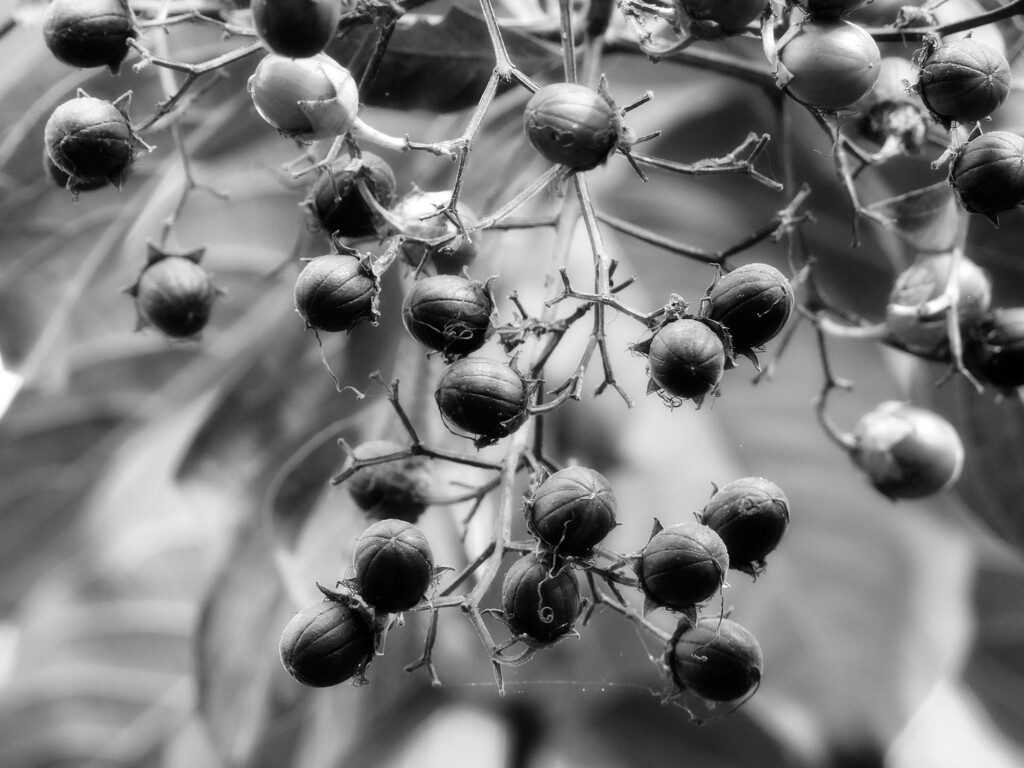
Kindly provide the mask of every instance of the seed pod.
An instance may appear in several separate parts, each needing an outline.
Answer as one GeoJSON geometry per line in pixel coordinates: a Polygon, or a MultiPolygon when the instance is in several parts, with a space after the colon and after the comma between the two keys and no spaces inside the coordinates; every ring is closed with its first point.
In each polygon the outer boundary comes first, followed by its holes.
{"type": "MultiPolygon", "coordinates": [[[[426,457],[414,456],[384,463],[368,465],[354,472],[345,482],[349,493],[359,508],[372,518],[379,519],[392,518],[414,523],[427,508],[433,484],[426,457]]],[[[354,458],[364,460],[400,453],[405,448],[394,441],[379,440],[361,443],[353,449],[354,458]]]]}
{"type": "Polygon", "coordinates": [[[528,636],[537,646],[547,646],[571,631],[582,610],[577,578],[569,569],[553,558],[536,554],[529,554],[516,561],[509,569],[503,581],[502,594],[502,606],[508,626],[515,634],[528,636]]]}
{"type": "Polygon", "coordinates": [[[1024,202],[1024,137],[1005,131],[993,131],[975,137],[960,148],[950,165],[949,181],[961,206],[970,213],[978,213],[993,218],[1000,213],[1007,212],[1024,202]]]}
{"type": "Polygon", "coordinates": [[[730,566],[754,577],[765,570],[765,557],[778,546],[789,524],[789,504],[786,495],[774,482],[761,477],[746,477],[727,484],[716,492],[707,503],[701,513],[701,521],[720,536],[728,552],[730,566]]]}
{"type": "Polygon", "coordinates": [[[379,287],[377,281],[358,257],[342,254],[328,254],[310,260],[298,277],[294,292],[296,309],[306,322],[307,327],[326,332],[349,331],[364,319],[376,324],[379,287]]]}
{"type": "Polygon", "coordinates": [[[908,92],[906,83],[912,82],[918,78],[917,70],[909,60],[899,56],[886,56],[881,60],[879,77],[874,87],[850,108],[856,113],[854,118],[859,129],[872,141],[884,146],[896,141],[903,152],[913,154],[920,152],[926,140],[929,121],[927,110],[917,93],[908,92]]]}
{"type": "Polygon", "coordinates": [[[695,319],[681,319],[666,324],[652,338],[648,355],[649,374],[654,384],[673,397],[701,400],[708,394],[714,391],[721,379],[725,368],[726,354],[722,340],[707,324],[695,319]]]}
{"type": "Polygon", "coordinates": [[[247,86],[257,111],[262,118],[286,137],[304,141],[332,138],[347,132],[356,121],[359,105],[358,87],[347,69],[323,53],[310,58],[292,59],[271,53],[262,60],[249,80],[247,86]]]}
{"type": "MultiPolygon", "coordinates": [[[[682,0],[682,9],[694,23],[706,25],[711,22],[717,27],[721,34],[730,35],[743,32],[749,24],[759,18],[763,12],[766,4],[765,0],[682,0]]],[[[705,39],[710,36],[703,33],[698,35],[705,39]]]]}
{"type": "Polygon", "coordinates": [[[966,361],[971,371],[1001,390],[1008,391],[1024,386],[1024,307],[996,309],[979,323],[976,336],[970,340],[966,352],[966,361]]]}
{"type": "Polygon", "coordinates": [[[700,619],[695,627],[685,620],[680,621],[674,634],[665,651],[665,663],[669,670],[673,681],[681,690],[690,691],[704,699],[717,702],[732,701],[748,695],[759,685],[763,671],[763,657],[759,643],[748,630],[732,620],[708,617],[700,619]]]}
{"type": "Polygon", "coordinates": [[[979,323],[989,308],[991,297],[991,284],[987,276],[973,261],[961,254],[958,259],[953,253],[920,256],[916,262],[899,276],[891,292],[886,315],[886,325],[889,337],[909,352],[928,358],[940,358],[949,352],[947,313],[926,317],[919,316],[918,308],[930,301],[944,295],[955,261],[957,265],[956,281],[958,294],[957,313],[960,327],[966,335],[979,323]]]}
{"type": "Polygon", "coordinates": [[[312,190],[310,200],[310,207],[324,231],[341,237],[358,238],[377,234],[376,214],[363,198],[358,186],[358,181],[362,180],[373,197],[383,208],[388,209],[394,204],[396,182],[392,169],[384,159],[365,151],[357,164],[351,159],[341,160],[334,164],[330,172],[320,175],[312,190]]]}
{"type": "Polygon", "coordinates": [[[853,433],[855,443],[850,456],[878,490],[892,499],[925,497],[950,487],[960,476],[964,458],[963,445],[954,427],[935,412],[895,401],[888,401],[881,404],[860,419],[853,433]]]}
{"type": "Polygon", "coordinates": [[[251,11],[257,36],[274,54],[294,58],[311,57],[323,51],[336,33],[343,5],[337,0],[252,0],[251,11]]]}
{"type": "Polygon", "coordinates": [[[616,500],[609,482],[601,473],[585,467],[573,466],[554,473],[541,483],[525,506],[527,524],[531,532],[560,556],[584,556],[590,553],[594,546],[604,539],[616,525],[616,500]]]}
{"type": "Polygon", "coordinates": [[[491,327],[490,320],[494,307],[487,289],[482,283],[451,275],[427,276],[416,282],[405,298],[403,305],[403,321],[408,332],[418,341],[429,348],[443,353],[446,358],[461,357],[477,350],[484,345],[491,327]]]}
{"type": "Polygon", "coordinates": [[[780,87],[784,87],[800,101],[819,110],[834,111],[849,107],[863,97],[872,87],[879,76],[881,57],[877,44],[864,29],[848,21],[838,19],[817,21],[812,20],[804,21],[792,35],[786,34],[776,53],[780,67],[776,67],[776,79],[780,87]]]}
{"type": "MultiPolygon", "coordinates": [[[[445,216],[435,214],[446,207],[451,199],[451,191],[424,192],[417,189],[402,199],[393,210],[394,217],[401,223],[400,234],[422,240],[434,240],[456,236],[458,231],[454,224],[445,216]]],[[[425,266],[432,267],[435,273],[457,275],[475,259],[478,253],[478,244],[483,233],[479,231],[472,233],[471,238],[456,238],[448,243],[431,246],[405,239],[401,245],[402,257],[406,263],[418,269],[425,266]]],[[[464,227],[472,227],[478,221],[473,211],[460,200],[456,208],[464,227]]]]}
{"type": "Polygon", "coordinates": [[[528,388],[521,375],[506,363],[484,358],[467,357],[449,364],[443,373],[434,396],[444,420],[458,428],[478,437],[476,441],[478,446],[488,445],[516,431],[527,419],[528,388]]]}
{"type": "Polygon", "coordinates": [[[371,627],[357,609],[345,603],[332,600],[326,600],[301,610],[286,625],[280,641],[280,657],[285,668],[296,681],[311,687],[326,687],[336,685],[362,673],[374,656],[374,635],[371,627]]]}
{"type": "Polygon", "coordinates": [[[135,157],[135,134],[125,115],[111,102],[87,96],[79,96],[58,106],[47,121],[44,132],[45,143],[48,155],[55,165],[71,177],[69,188],[74,190],[97,183],[97,179],[105,179],[119,186],[135,157]]]}
{"type": "Polygon", "coordinates": [[[946,41],[930,49],[921,63],[917,87],[925,104],[933,115],[948,128],[952,122],[966,123],[980,120],[990,115],[1004,102],[1009,93],[1011,78],[1009,65],[1004,55],[982,42],[969,38],[946,41]]]}
{"type": "Polygon", "coordinates": [[[434,566],[432,551],[423,533],[411,523],[396,519],[385,519],[374,523],[364,531],[357,542],[354,553],[355,581],[360,596],[378,611],[396,613],[412,608],[423,598],[433,578],[434,566]]]}
{"type": "Polygon", "coordinates": [[[219,292],[212,282],[209,275],[198,263],[202,251],[184,255],[165,254],[152,250],[149,262],[134,285],[129,291],[135,298],[140,327],[152,326],[170,338],[185,339],[196,337],[206,325],[210,316],[213,303],[219,292]]]}
{"type": "Polygon", "coordinates": [[[776,336],[782,329],[790,317],[795,301],[794,292],[789,282],[781,272],[771,265],[756,263],[742,266],[722,276],[711,290],[709,297],[711,305],[710,317],[726,326],[730,334],[733,345],[741,350],[759,347],[776,336]]]}
{"type": "Polygon", "coordinates": [[[726,546],[719,535],[706,525],[688,521],[662,529],[653,535],[641,552],[636,571],[642,589],[651,602],[671,609],[682,610],[707,600],[719,590],[724,583],[730,560],[726,546]]]}
{"type": "Polygon", "coordinates": [[[128,5],[124,0],[53,0],[46,7],[43,17],[43,36],[47,47],[58,60],[71,66],[83,68],[107,66],[116,74],[129,49],[127,42],[135,34],[128,5]]]}
{"type": "Polygon", "coordinates": [[[526,104],[524,121],[527,138],[538,152],[549,161],[580,171],[589,170],[604,162],[617,145],[621,126],[619,116],[603,96],[589,87],[570,83],[555,83],[540,88],[526,104]]]}

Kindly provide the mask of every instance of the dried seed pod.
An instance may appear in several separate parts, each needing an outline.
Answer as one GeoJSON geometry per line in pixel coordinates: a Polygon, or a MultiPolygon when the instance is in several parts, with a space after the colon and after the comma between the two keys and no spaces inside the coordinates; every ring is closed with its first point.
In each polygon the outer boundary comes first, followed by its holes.
{"type": "Polygon", "coordinates": [[[502,606],[509,628],[517,634],[526,636],[539,646],[549,645],[571,631],[582,610],[577,578],[572,571],[553,558],[536,554],[529,554],[514,563],[507,572],[502,586],[502,606]]]}
{"type": "Polygon", "coordinates": [[[709,527],[700,523],[687,521],[659,530],[651,538],[642,550],[636,568],[641,588],[652,603],[672,609],[683,610],[706,600],[716,593],[724,583],[730,560],[726,545],[718,534],[709,527]]]}
{"type": "Polygon", "coordinates": [[[257,36],[275,54],[292,58],[307,58],[322,52],[335,35],[342,10],[342,3],[337,0],[251,0],[251,11],[257,36]]]}
{"type": "Polygon", "coordinates": [[[526,503],[525,510],[528,529],[560,556],[584,556],[590,553],[595,545],[604,539],[616,525],[616,500],[610,484],[603,475],[588,467],[574,466],[556,472],[543,481],[526,503]]]}
{"type": "Polygon", "coordinates": [[[975,336],[969,341],[965,357],[970,370],[1001,390],[1010,391],[1024,385],[1024,307],[995,309],[979,323],[975,336]]]}
{"type": "Polygon", "coordinates": [[[958,298],[957,313],[959,324],[964,333],[969,335],[988,310],[991,300],[991,284],[989,278],[973,261],[961,254],[946,253],[922,256],[899,276],[890,294],[886,315],[886,325],[890,338],[912,353],[931,358],[944,356],[949,348],[947,313],[924,317],[919,314],[919,307],[944,294],[955,262],[958,298]]]}
{"type": "Polygon", "coordinates": [[[183,255],[166,254],[151,248],[150,260],[129,292],[135,299],[140,327],[152,326],[170,338],[185,339],[196,337],[206,325],[209,319],[214,301],[219,293],[207,272],[198,263],[202,250],[183,255]]]}
{"type": "Polygon", "coordinates": [[[286,625],[280,641],[280,657],[285,668],[296,681],[311,687],[326,687],[336,685],[360,674],[374,657],[374,633],[366,619],[357,609],[346,603],[333,600],[326,600],[301,610],[286,625]]]}
{"type": "Polygon", "coordinates": [[[714,494],[702,510],[701,521],[720,536],[728,551],[730,567],[754,576],[765,570],[765,557],[778,546],[789,524],[789,504],[786,495],[774,482],[760,477],[746,477],[726,484],[714,494]]]}
{"type": "Polygon", "coordinates": [[[411,523],[397,519],[385,519],[374,523],[364,531],[357,542],[354,553],[355,584],[361,597],[378,611],[396,613],[412,608],[423,598],[433,578],[434,564],[431,548],[424,534],[411,523]]]}
{"type": "Polygon", "coordinates": [[[376,324],[379,287],[376,279],[359,257],[343,254],[328,254],[313,259],[307,263],[297,279],[294,293],[296,309],[306,322],[307,327],[326,332],[349,331],[365,319],[376,324]]]}
{"type": "Polygon", "coordinates": [[[778,64],[776,78],[780,86],[785,88],[800,101],[819,110],[834,111],[849,107],[863,97],[873,86],[879,75],[881,58],[879,49],[873,38],[861,27],[841,19],[807,20],[782,40],[777,51],[778,64]]]}
{"type": "Polygon", "coordinates": [[[48,48],[58,60],[71,66],[85,68],[106,66],[116,73],[129,50],[128,41],[135,33],[128,4],[125,0],[53,0],[46,7],[43,16],[43,37],[48,48]]]}
{"type": "Polygon", "coordinates": [[[548,160],[580,171],[589,170],[604,162],[617,145],[621,123],[616,111],[600,93],[586,86],[569,83],[555,83],[540,88],[527,103],[524,115],[525,130],[528,139],[537,151],[548,160]]]}
{"type": "Polygon", "coordinates": [[[478,446],[490,444],[516,431],[527,419],[528,388],[521,375],[507,363],[484,358],[467,357],[448,364],[435,391],[435,399],[442,415],[450,424],[477,437],[476,442],[478,446]]]}
{"type": "MultiPolygon", "coordinates": [[[[42,155],[43,169],[49,179],[57,186],[61,188],[68,188],[72,181],[72,177],[59,168],[53,161],[44,147],[42,155]]],[[[92,179],[79,179],[77,185],[74,190],[76,193],[96,190],[109,185],[109,180],[102,177],[92,179]]]]}
{"type": "Polygon", "coordinates": [[[952,122],[966,123],[980,120],[990,115],[1004,102],[1010,91],[1011,74],[1009,65],[1002,53],[982,42],[969,38],[946,40],[940,45],[930,47],[920,66],[917,88],[930,112],[948,128],[952,122]]]}
{"type": "Polygon", "coordinates": [[[969,212],[982,214],[994,219],[1000,213],[1007,212],[1024,202],[1024,137],[1005,131],[994,131],[976,136],[960,148],[950,165],[949,180],[955,194],[962,207],[969,212]]]}
{"type": "MultiPolygon", "coordinates": [[[[428,246],[423,243],[406,240],[401,243],[402,259],[411,266],[432,268],[436,274],[459,275],[478,255],[478,244],[483,234],[481,231],[473,232],[470,238],[459,238],[456,226],[445,215],[436,215],[438,211],[446,208],[451,199],[451,191],[438,191],[426,192],[416,189],[395,205],[392,214],[401,223],[400,234],[426,241],[454,237],[449,243],[428,246]]],[[[472,210],[461,199],[455,207],[464,227],[472,226],[478,221],[472,210]]]]}
{"type": "Polygon", "coordinates": [[[437,275],[426,277],[416,282],[403,301],[403,319],[406,329],[417,341],[431,349],[441,352],[448,358],[464,356],[479,349],[486,342],[491,326],[491,316],[494,306],[486,286],[479,282],[452,275],[437,275]]]}
{"type": "Polygon", "coordinates": [[[119,186],[136,156],[136,139],[134,131],[125,115],[112,102],[87,96],[81,95],[58,106],[47,121],[44,132],[45,145],[50,158],[57,167],[72,178],[68,185],[73,190],[92,185],[102,178],[119,186]]]}
{"type": "Polygon", "coordinates": [[[955,428],[947,421],[932,411],[896,401],[888,401],[881,404],[860,419],[853,433],[855,443],[850,456],[878,490],[892,499],[925,497],[950,487],[960,476],[964,458],[964,448],[955,428]]]}
{"type": "MultiPolygon", "coordinates": [[[[354,472],[345,482],[347,490],[359,508],[372,518],[379,519],[393,518],[414,523],[427,508],[433,484],[426,457],[414,456],[384,463],[368,465],[354,472]]],[[[354,458],[362,460],[377,458],[402,452],[404,447],[393,441],[378,440],[361,443],[353,449],[354,458]]]]}
{"type": "Polygon", "coordinates": [[[721,338],[706,323],[692,319],[679,319],[665,325],[653,336],[648,353],[649,374],[653,383],[671,396],[686,399],[701,399],[715,390],[723,375],[726,362],[726,352],[721,338]]]}
{"type": "Polygon", "coordinates": [[[759,643],[748,630],[730,619],[709,617],[700,619],[695,627],[686,620],[680,621],[674,634],[665,651],[665,663],[676,686],[682,691],[690,691],[704,699],[715,702],[732,701],[748,695],[759,685],[763,671],[763,657],[759,643]]]}
{"type": "Polygon", "coordinates": [[[347,132],[356,121],[359,107],[359,97],[357,85],[347,70],[324,53],[310,58],[293,59],[271,53],[262,60],[249,80],[247,86],[257,111],[262,118],[286,137],[304,141],[332,138],[347,132]]]}
{"type": "Polygon", "coordinates": [[[376,215],[364,199],[357,183],[362,180],[372,196],[385,210],[394,205],[396,181],[390,165],[380,157],[370,152],[364,152],[358,162],[348,159],[340,160],[334,164],[329,173],[322,174],[312,189],[309,206],[324,231],[341,237],[356,238],[377,234],[376,215]]]}
{"type": "Polygon", "coordinates": [[[740,349],[750,349],[759,347],[776,336],[782,329],[790,317],[795,301],[794,292],[788,280],[779,270],[768,264],[754,263],[741,266],[721,277],[711,289],[709,296],[711,306],[709,317],[726,326],[734,346],[740,349]]]}

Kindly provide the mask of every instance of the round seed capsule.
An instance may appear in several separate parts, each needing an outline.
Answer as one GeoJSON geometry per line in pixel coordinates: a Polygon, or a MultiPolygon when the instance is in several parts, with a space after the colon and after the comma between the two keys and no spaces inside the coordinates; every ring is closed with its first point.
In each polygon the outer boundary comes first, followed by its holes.
{"type": "Polygon", "coordinates": [[[683,522],[663,529],[652,536],[642,551],[636,569],[641,587],[648,598],[655,604],[677,610],[683,610],[706,600],[716,593],[724,583],[729,566],[729,555],[725,544],[717,533],[707,526],[696,522],[683,522]]]}
{"type": "Polygon", "coordinates": [[[548,645],[571,631],[581,612],[582,606],[579,596],[578,581],[573,573],[551,558],[530,553],[514,563],[507,572],[502,586],[502,606],[509,628],[517,634],[529,637],[539,645],[548,645]]]}
{"type": "Polygon", "coordinates": [[[326,687],[339,684],[359,674],[374,657],[374,636],[371,627],[357,610],[347,604],[330,599],[301,610],[289,621],[282,634],[279,648],[281,660],[286,670],[296,681],[311,687],[326,687]]]}
{"type": "Polygon", "coordinates": [[[379,520],[365,530],[357,542],[354,553],[355,581],[359,593],[365,601],[379,611],[397,613],[413,607],[423,598],[432,581],[434,565],[431,548],[423,533],[411,523],[396,519],[379,520]]]}
{"type": "Polygon", "coordinates": [[[527,419],[528,388],[521,375],[506,363],[484,358],[467,357],[449,364],[443,373],[435,393],[435,398],[442,416],[455,427],[478,437],[476,441],[479,446],[489,444],[516,431],[527,419]]]}
{"type": "Polygon", "coordinates": [[[730,567],[755,576],[764,570],[766,556],[778,546],[789,524],[789,504],[786,495],[774,482],[761,477],[747,477],[728,483],[716,492],[702,510],[701,521],[720,536],[728,551],[730,567]]]}
{"type": "Polygon", "coordinates": [[[759,685],[763,671],[763,657],[759,643],[749,631],[734,621],[709,617],[700,619],[695,627],[685,620],[680,622],[673,637],[666,648],[665,659],[673,681],[681,690],[690,691],[709,701],[732,701],[748,695],[759,685]]]}
{"type": "Polygon", "coordinates": [[[483,284],[453,275],[434,275],[418,280],[407,295],[403,304],[403,320],[406,328],[415,339],[424,345],[449,357],[461,357],[477,350],[487,341],[493,304],[483,284]]]}
{"type": "Polygon", "coordinates": [[[588,554],[616,525],[616,500],[609,481],[595,470],[579,466],[573,466],[554,473],[540,485],[526,504],[526,516],[529,529],[546,545],[562,556],[579,556],[588,554]]]}

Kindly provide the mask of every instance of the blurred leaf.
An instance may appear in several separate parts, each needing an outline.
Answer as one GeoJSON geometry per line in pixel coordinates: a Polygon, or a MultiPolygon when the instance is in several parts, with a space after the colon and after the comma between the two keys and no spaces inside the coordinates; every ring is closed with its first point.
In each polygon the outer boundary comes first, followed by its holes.
{"type": "MultiPolygon", "coordinates": [[[[399,20],[373,87],[363,96],[366,104],[403,110],[424,109],[436,112],[452,112],[476,105],[495,67],[494,54],[483,18],[455,5],[442,17],[411,14],[399,20]]],[[[559,50],[513,29],[505,29],[502,36],[511,59],[519,69],[530,75],[561,62],[559,50]]],[[[327,52],[355,73],[361,73],[372,55],[378,38],[378,29],[372,25],[361,25],[346,32],[328,47],[327,52]]],[[[502,88],[512,87],[507,82],[502,88]]]]}
{"type": "Polygon", "coordinates": [[[906,243],[921,252],[947,252],[956,246],[964,216],[948,182],[943,181],[933,185],[869,205],[868,210],[891,220],[894,231],[906,243]]]}
{"type": "Polygon", "coordinates": [[[1019,600],[1024,586],[1024,570],[1019,562],[1000,562],[994,559],[979,571],[974,590],[978,621],[973,647],[963,677],[974,693],[1006,736],[1014,740],[1019,747],[1024,746],[1024,709],[1019,693],[1024,682],[1024,608],[1019,600]]]}

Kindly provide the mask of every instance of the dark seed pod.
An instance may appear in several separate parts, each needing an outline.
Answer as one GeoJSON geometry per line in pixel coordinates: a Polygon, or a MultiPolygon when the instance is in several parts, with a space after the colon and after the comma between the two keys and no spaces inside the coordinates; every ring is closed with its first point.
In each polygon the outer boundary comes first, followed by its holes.
{"type": "Polygon", "coordinates": [[[898,277],[890,295],[886,313],[886,327],[890,338],[909,352],[928,358],[945,355],[949,349],[948,322],[944,312],[935,316],[921,317],[919,307],[944,294],[955,264],[958,296],[957,309],[959,324],[965,335],[969,335],[988,310],[991,300],[991,283],[986,274],[972,261],[963,254],[946,253],[922,256],[898,277]]]}
{"type": "Polygon", "coordinates": [[[779,333],[790,317],[795,301],[794,292],[788,280],[779,270],[769,264],[755,263],[741,266],[721,277],[711,290],[709,297],[711,305],[710,317],[726,326],[730,334],[733,345],[740,349],[750,349],[760,347],[779,333]]]}
{"type": "Polygon", "coordinates": [[[85,68],[107,66],[116,74],[129,49],[127,42],[135,34],[127,2],[123,0],[52,0],[43,14],[43,36],[47,47],[58,60],[71,66],[85,68]]]}
{"type": "Polygon", "coordinates": [[[671,396],[686,399],[700,399],[715,390],[723,375],[726,361],[726,352],[721,338],[705,323],[691,319],[681,319],[666,324],[652,338],[648,355],[650,377],[655,384],[671,396]]]}
{"type": "Polygon", "coordinates": [[[752,22],[760,17],[766,4],[764,0],[682,0],[682,8],[691,19],[698,24],[713,23],[720,30],[720,34],[730,35],[740,33],[752,22]]]}
{"type": "Polygon", "coordinates": [[[950,165],[949,180],[956,196],[963,208],[971,213],[977,213],[992,217],[1012,209],[1024,202],[1024,137],[1005,131],[993,131],[976,137],[961,148],[950,165]]]}
{"type": "MultiPolygon", "coordinates": [[[[48,153],[44,148],[42,155],[42,162],[44,171],[48,177],[52,180],[55,185],[61,188],[68,188],[71,181],[72,177],[57,166],[50,157],[48,153]]],[[[108,179],[100,177],[95,179],[79,179],[74,191],[79,192],[91,191],[105,187],[109,184],[108,179]]]]}
{"type": "Polygon", "coordinates": [[[932,495],[953,485],[960,476],[964,459],[964,448],[956,430],[950,423],[933,411],[890,400],[881,404],[860,419],[853,433],[855,444],[850,456],[878,490],[890,498],[920,498],[932,495]]]}
{"type": "MultiPolygon", "coordinates": [[[[457,235],[458,231],[454,224],[445,216],[434,215],[450,203],[451,191],[424,192],[417,189],[399,201],[392,212],[401,225],[400,234],[421,240],[436,240],[457,235]]],[[[484,232],[477,231],[472,233],[471,238],[456,238],[447,243],[428,246],[424,243],[404,240],[401,246],[402,259],[409,265],[416,268],[432,268],[436,274],[458,275],[478,256],[478,244],[484,232]]],[[[472,226],[478,221],[472,210],[460,200],[456,208],[464,227],[472,226]]]]}
{"type": "Polygon", "coordinates": [[[301,610],[286,625],[280,641],[280,657],[285,668],[296,681],[311,687],[326,687],[339,684],[361,673],[374,657],[374,631],[358,610],[345,603],[332,600],[326,600],[301,610]]]}
{"type": "Polygon", "coordinates": [[[449,364],[443,373],[434,396],[444,420],[458,428],[478,437],[476,441],[478,446],[490,444],[516,431],[527,419],[528,387],[522,377],[507,363],[484,358],[467,357],[449,364]]]}
{"type": "Polygon", "coordinates": [[[379,290],[377,281],[358,257],[341,254],[328,254],[309,261],[298,277],[294,292],[296,309],[306,322],[307,327],[326,332],[349,331],[365,319],[375,324],[378,313],[376,308],[379,290]]]}
{"type": "Polygon", "coordinates": [[[213,303],[219,292],[213,284],[209,275],[198,263],[201,251],[186,255],[172,255],[152,251],[149,263],[142,272],[136,283],[129,291],[135,298],[140,327],[152,326],[170,338],[179,339],[193,338],[201,332],[209,320],[213,303]]]}
{"type": "MultiPolygon", "coordinates": [[[[421,516],[427,507],[433,484],[426,457],[414,456],[384,463],[368,465],[354,472],[345,482],[348,491],[355,502],[369,517],[377,519],[398,519],[413,523],[421,516]]],[[[394,441],[380,440],[361,443],[352,450],[356,459],[366,460],[399,453],[405,448],[394,441]]]]}
{"type": "Polygon", "coordinates": [[[948,127],[951,122],[967,123],[980,120],[990,115],[1004,102],[1010,91],[1011,74],[1009,65],[1003,54],[982,42],[969,38],[947,40],[931,50],[921,63],[917,87],[925,104],[933,115],[948,127]]]}
{"type": "Polygon", "coordinates": [[[375,154],[364,152],[357,166],[349,159],[337,161],[329,173],[321,175],[314,186],[311,194],[310,205],[319,223],[325,232],[343,237],[358,238],[376,234],[376,214],[363,198],[358,186],[358,180],[364,181],[373,198],[384,208],[388,209],[394,204],[396,181],[392,170],[388,163],[375,154]]]}
{"type": "Polygon", "coordinates": [[[491,327],[491,317],[494,307],[488,291],[482,283],[453,275],[427,276],[416,282],[405,298],[403,305],[403,321],[408,332],[420,343],[433,350],[441,352],[447,357],[460,357],[475,351],[484,345],[491,327]]]}
{"type": "Polygon", "coordinates": [[[665,651],[665,662],[675,686],[684,691],[690,691],[704,699],[716,702],[732,701],[748,695],[759,685],[763,671],[763,656],[758,640],[745,628],[732,620],[708,617],[699,620],[695,627],[685,620],[680,621],[674,634],[665,651]]]}
{"type": "Polygon", "coordinates": [[[549,645],[572,630],[582,610],[577,578],[570,570],[552,558],[530,553],[514,563],[507,572],[502,586],[502,606],[509,628],[518,635],[524,635],[531,639],[539,646],[549,645]]]}
{"type": "Polygon", "coordinates": [[[526,135],[533,146],[547,160],[581,171],[591,169],[604,162],[617,145],[621,126],[618,114],[603,96],[589,87],[568,83],[556,83],[542,87],[532,96],[526,105],[524,117],[526,135]]]}
{"type": "Polygon", "coordinates": [[[730,567],[754,576],[765,570],[765,557],[778,546],[789,524],[789,505],[787,497],[774,482],[761,477],[747,477],[729,483],[717,491],[706,504],[701,514],[701,521],[720,536],[728,551],[730,567]]]}
{"type": "Polygon", "coordinates": [[[411,523],[396,519],[385,519],[375,523],[365,530],[357,542],[354,553],[355,583],[361,597],[378,611],[396,613],[412,608],[423,598],[433,578],[434,566],[432,551],[423,533],[411,523]]]}
{"type": "Polygon", "coordinates": [[[525,511],[528,527],[541,541],[561,556],[581,556],[589,554],[595,545],[604,539],[616,525],[616,500],[609,482],[601,473],[585,467],[574,466],[556,472],[547,478],[527,501],[525,511]]]}
{"type": "Polygon", "coordinates": [[[641,588],[652,603],[676,610],[683,610],[706,600],[716,593],[724,583],[730,560],[726,546],[719,535],[709,527],[696,522],[683,522],[663,529],[654,534],[642,550],[636,569],[641,588]]]}
{"type": "Polygon", "coordinates": [[[307,58],[322,52],[335,35],[341,14],[342,4],[339,0],[252,0],[251,9],[254,25],[259,38],[273,53],[292,58],[307,58]]]}
{"type": "Polygon", "coordinates": [[[293,59],[271,53],[261,61],[247,83],[247,87],[259,115],[285,137],[306,141],[330,138],[346,133],[353,125],[358,115],[359,97],[357,86],[349,71],[325,54],[319,54],[311,58],[293,59]]]}
{"type": "Polygon", "coordinates": [[[804,6],[811,17],[817,19],[833,19],[838,18],[872,1],[873,0],[804,0],[800,3],[804,6]]]}
{"type": "Polygon", "coordinates": [[[1024,386],[1024,306],[1015,308],[996,309],[979,324],[975,338],[971,339],[967,348],[966,361],[971,371],[1001,390],[1008,391],[1024,386]]]}
{"type": "Polygon", "coordinates": [[[111,102],[86,96],[79,96],[58,106],[47,121],[44,132],[45,143],[48,155],[55,165],[71,177],[70,189],[93,185],[102,178],[119,185],[135,157],[135,134],[124,114],[111,102]]]}

